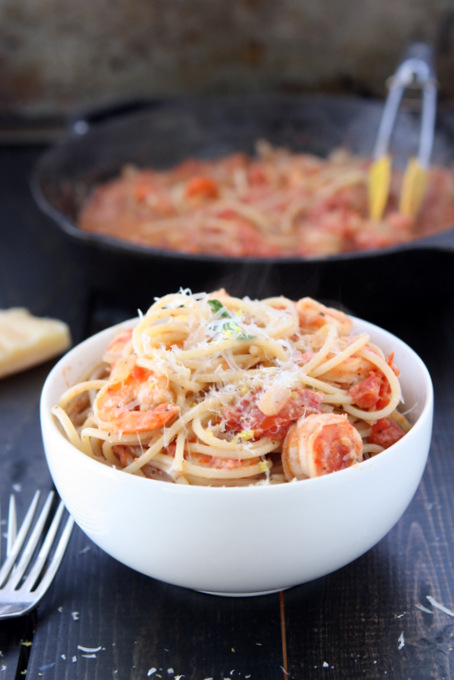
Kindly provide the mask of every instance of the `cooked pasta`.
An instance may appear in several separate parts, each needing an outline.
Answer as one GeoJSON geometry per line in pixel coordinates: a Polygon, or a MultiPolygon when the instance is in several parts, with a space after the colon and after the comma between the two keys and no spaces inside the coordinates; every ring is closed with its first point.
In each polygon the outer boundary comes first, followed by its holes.
{"type": "Polygon", "coordinates": [[[306,153],[298,153],[273,147],[262,141],[257,144],[257,155],[253,157],[238,153],[211,160],[188,160],[168,170],[142,169],[127,166],[120,176],[105,183],[97,185],[82,207],[78,219],[78,226],[84,230],[133,242],[140,245],[189,253],[246,257],[325,256],[343,252],[369,250],[403,243],[450,227],[454,222],[454,172],[436,165],[430,169],[426,196],[420,212],[415,219],[397,212],[403,174],[395,168],[387,208],[381,221],[370,220],[368,205],[368,177],[370,161],[338,150],[325,159],[306,153]]]}
{"type": "Polygon", "coordinates": [[[219,485],[273,484],[323,475],[349,467],[377,454],[401,438],[410,426],[398,410],[402,398],[397,369],[391,357],[371,342],[367,333],[352,334],[352,320],[344,313],[306,297],[294,302],[282,296],[260,300],[231,297],[225,290],[196,294],[184,290],[157,299],[145,314],[140,315],[135,326],[121,330],[108,347],[98,367],[86,380],[69,388],[52,410],[71,443],[90,457],[131,473],[182,484],[219,485]]]}

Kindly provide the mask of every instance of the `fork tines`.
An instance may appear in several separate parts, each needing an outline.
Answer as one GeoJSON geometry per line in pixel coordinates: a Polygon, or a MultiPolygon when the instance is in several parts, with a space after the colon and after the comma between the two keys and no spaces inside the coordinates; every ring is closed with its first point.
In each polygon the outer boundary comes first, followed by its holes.
{"type": "Polygon", "coordinates": [[[18,531],[17,527],[16,504],[14,495],[10,496],[7,538],[6,558],[0,569],[0,607],[9,598],[18,599],[20,593],[22,600],[28,600],[28,610],[36,605],[49,586],[61,562],[73,528],[73,519],[69,517],[63,529],[58,536],[65,507],[61,501],[53,515],[52,511],[54,503],[54,492],[50,492],[39,514],[37,513],[40,495],[37,491],[18,531]]]}

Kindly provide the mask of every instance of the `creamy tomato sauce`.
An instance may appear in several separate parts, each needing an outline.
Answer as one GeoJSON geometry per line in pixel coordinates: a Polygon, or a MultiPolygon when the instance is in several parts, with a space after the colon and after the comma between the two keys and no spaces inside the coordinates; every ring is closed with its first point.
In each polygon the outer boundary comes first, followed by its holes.
{"type": "Polygon", "coordinates": [[[168,170],[141,169],[130,166],[124,168],[120,176],[95,188],[80,212],[78,223],[82,229],[151,247],[194,253],[233,256],[323,256],[345,252],[375,249],[403,243],[444,230],[454,225],[454,173],[445,167],[430,168],[426,197],[419,214],[413,219],[398,212],[402,176],[394,170],[387,207],[381,221],[369,220],[368,195],[368,173],[371,160],[353,156],[339,149],[326,159],[275,148],[261,141],[254,157],[239,153],[212,160],[189,159],[168,170]]]}

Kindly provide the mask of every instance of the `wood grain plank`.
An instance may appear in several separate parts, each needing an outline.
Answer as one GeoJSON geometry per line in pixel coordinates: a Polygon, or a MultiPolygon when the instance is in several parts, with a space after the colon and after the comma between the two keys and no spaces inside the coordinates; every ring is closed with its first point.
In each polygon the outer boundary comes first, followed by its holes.
{"type": "Polygon", "coordinates": [[[290,678],[319,678],[322,671],[327,678],[356,680],[361,678],[442,679],[454,677],[454,617],[439,608],[438,604],[454,613],[454,495],[454,378],[452,368],[454,364],[454,317],[451,303],[439,309],[435,303],[431,309],[422,310],[413,321],[408,317],[391,320],[390,327],[417,350],[427,364],[432,376],[435,392],[435,413],[433,439],[428,464],[416,495],[403,517],[392,530],[376,547],[347,567],[319,581],[285,593],[285,610],[290,678]]]}
{"type": "Polygon", "coordinates": [[[55,584],[38,611],[38,623],[28,670],[30,677],[84,679],[127,678],[137,680],[148,677],[173,679],[182,676],[186,680],[202,680],[206,678],[250,678],[255,680],[280,677],[282,661],[278,594],[254,598],[226,598],[207,595],[168,585],[141,575],[120,564],[105,554],[77,529],[71,540],[71,545],[55,584]]]}
{"type": "MultiPolygon", "coordinates": [[[[159,678],[194,680],[235,678],[257,680],[366,679],[424,680],[454,677],[454,537],[454,302],[435,301],[430,307],[413,305],[380,318],[382,324],[411,344],[426,362],[433,377],[436,403],[433,444],[422,483],[404,516],[378,545],[353,563],[318,581],[278,594],[254,598],[218,598],[167,585],[133,572],[103,553],[76,528],[62,567],[34,617],[0,624],[0,671],[0,677],[57,680],[137,680],[159,678]],[[287,657],[288,676],[282,671],[287,657]]],[[[97,299],[84,286],[83,273],[60,236],[49,228],[30,197],[28,183],[30,172],[42,149],[0,149],[0,166],[8,169],[0,188],[3,220],[8,229],[2,235],[0,279],[0,306],[24,304],[37,313],[54,315],[70,323],[75,341],[136,311],[109,308],[106,300],[97,299]]],[[[11,488],[16,488],[19,514],[23,512],[36,488],[48,489],[52,485],[43,455],[38,410],[40,390],[51,363],[0,381],[0,498],[3,514],[11,488]]]]}

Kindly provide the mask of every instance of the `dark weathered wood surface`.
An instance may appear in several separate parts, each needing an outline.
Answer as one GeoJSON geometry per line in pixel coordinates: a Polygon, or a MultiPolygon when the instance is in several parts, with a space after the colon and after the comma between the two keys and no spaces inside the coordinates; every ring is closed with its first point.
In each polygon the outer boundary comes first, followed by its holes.
{"type": "MultiPolygon", "coordinates": [[[[413,346],[427,363],[434,380],[436,403],[433,441],[429,462],[420,487],[404,517],[373,550],[336,573],[286,592],[256,598],[234,599],[213,597],[170,586],[139,575],[105,555],[76,528],[62,566],[48,594],[36,612],[22,619],[0,623],[0,679],[94,680],[158,678],[196,680],[229,678],[258,680],[293,679],[441,679],[454,677],[454,616],[432,604],[428,597],[453,611],[454,605],[454,303],[429,304],[408,313],[393,309],[383,323],[413,346]]],[[[133,310],[109,309],[85,289],[83,270],[72,255],[71,247],[52,229],[34,205],[28,186],[30,171],[42,148],[0,148],[0,307],[25,306],[36,314],[60,317],[70,324],[75,342],[133,310]]],[[[9,493],[15,489],[20,513],[27,507],[35,488],[52,488],[42,449],[38,412],[40,390],[51,363],[0,381],[0,498],[2,514],[2,552],[9,493]]]]}

